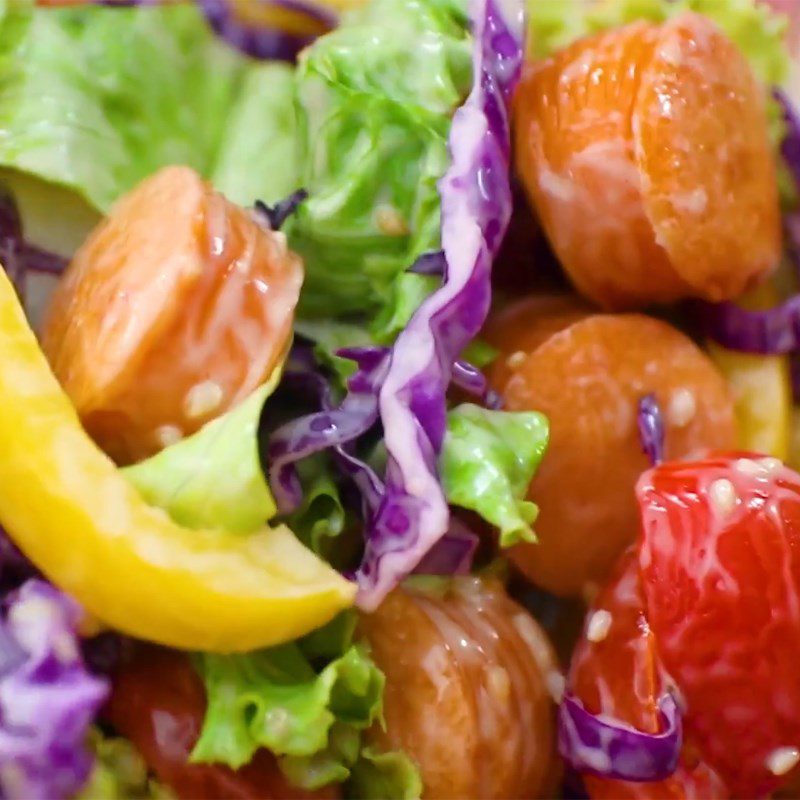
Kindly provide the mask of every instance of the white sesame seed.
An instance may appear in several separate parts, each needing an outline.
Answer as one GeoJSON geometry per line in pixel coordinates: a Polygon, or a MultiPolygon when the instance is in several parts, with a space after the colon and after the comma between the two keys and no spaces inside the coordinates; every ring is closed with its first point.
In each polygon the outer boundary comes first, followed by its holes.
{"type": "Polygon", "coordinates": [[[783,462],[779,459],[774,457],[764,457],[759,460],[759,463],[768,474],[772,474],[778,470],[783,466],[783,462]]]}
{"type": "Polygon", "coordinates": [[[525,360],[527,354],[523,351],[516,351],[509,355],[506,360],[506,364],[509,368],[514,369],[521,365],[525,360]]]}
{"type": "Polygon", "coordinates": [[[409,229],[403,217],[399,211],[392,206],[385,205],[377,208],[375,214],[376,225],[381,232],[388,236],[401,236],[409,233],[409,229]]]}
{"type": "Polygon", "coordinates": [[[221,386],[213,381],[208,380],[197,384],[190,389],[184,399],[184,412],[191,420],[204,416],[218,408],[223,398],[223,391],[221,386]]]}
{"type": "Polygon", "coordinates": [[[737,500],[737,495],[734,487],[731,481],[725,478],[715,479],[709,486],[708,492],[711,503],[717,512],[721,514],[728,514],[735,508],[737,500]]]}
{"type": "Polygon", "coordinates": [[[156,439],[161,446],[165,448],[178,442],[184,437],[182,431],[179,427],[172,425],[164,425],[157,428],[155,432],[156,439]]]}
{"type": "Polygon", "coordinates": [[[610,629],[613,619],[611,613],[603,609],[594,612],[589,619],[587,626],[587,640],[597,643],[605,639],[610,629]]]}
{"type": "Polygon", "coordinates": [[[559,704],[563,698],[566,685],[566,679],[558,670],[550,670],[546,676],[545,681],[548,692],[555,703],[559,704]]]}
{"type": "Polygon", "coordinates": [[[735,462],[734,467],[737,471],[743,474],[754,476],[762,474],[764,471],[764,467],[755,460],[747,458],[741,458],[735,462]]]}
{"type": "Polygon", "coordinates": [[[789,746],[777,748],[770,753],[766,760],[766,766],[773,775],[779,776],[787,774],[790,771],[800,762],[800,751],[797,747],[789,746]]]}
{"type": "Polygon", "coordinates": [[[688,388],[683,387],[673,391],[670,400],[667,413],[669,422],[678,427],[683,427],[690,423],[696,413],[696,401],[694,393],[688,388]]]}
{"type": "Polygon", "coordinates": [[[494,665],[488,670],[487,680],[490,691],[493,697],[498,701],[502,703],[507,703],[510,696],[510,679],[507,670],[500,666],[494,665]]]}

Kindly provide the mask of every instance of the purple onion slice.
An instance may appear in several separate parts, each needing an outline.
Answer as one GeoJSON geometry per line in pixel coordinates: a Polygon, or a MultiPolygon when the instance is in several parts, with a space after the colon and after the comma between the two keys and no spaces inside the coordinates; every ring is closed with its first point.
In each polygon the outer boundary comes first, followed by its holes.
{"type": "Polygon", "coordinates": [[[587,711],[579,700],[569,693],[564,696],[559,708],[558,723],[558,750],[567,765],[580,773],[606,778],[638,782],[651,782],[665,779],[674,773],[678,763],[682,744],[682,717],[676,702],[671,694],[665,694],[658,702],[663,730],[656,734],[644,733],[621,721],[601,714],[597,715],[587,711]]]}

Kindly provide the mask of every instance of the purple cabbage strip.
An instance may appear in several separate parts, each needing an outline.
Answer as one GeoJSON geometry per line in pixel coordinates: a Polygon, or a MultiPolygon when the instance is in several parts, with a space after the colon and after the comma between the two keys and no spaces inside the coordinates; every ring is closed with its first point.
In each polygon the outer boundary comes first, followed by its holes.
{"type": "Polygon", "coordinates": [[[611,779],[642,782],[663,780],[673,774],[678,764],[682,743],[682,720],[680,710],[671,694],[665,694],[658,703],[664,730],[657,734],[644,733],[621,721],[602,715],[595,715],[586,710],[577,698],[567,693],[559,706],[558,723],[558,750],[567,765],[582,774],[589,774],[611,779]]]}
{"type": "Polygon", "coordinates": [[[773,96],[780,106],[782,111],[785,127],[785,134],[781,146],[781,154],[786,165],[789,170],[796,185],[800,186],[800,117],[785,92],[776,87],[773,91],[773,96]]]}
{"type": "Polygon", "coordinates": [[[0,262],[20,297],[24,300],[26,291],[26,278],[29,273],[34,272],[58,275],[66,268],[67,260],[57,255],[40,249],[26,242],[23,235],[22,221],[15,201],[9,193],[0,190],[0,262]]]}
{"type": "Polygon", "coordinates": [[[289,382],[301,380],[316,391],[323,407],[319,412],[290,421],[271,434],[267,449],[270,485],[281,513],[289,513],[298,507],[302,498],[302,489],[293,463],[316,453],[333,447],[341,464],[345,464],[361,490],[368,490],[372,484],[372,478],[354,462],[352,455],[343,448],[369,430],[378,420],[378,388],[385,375],[388,365],[387,352],[382,348],[353,348],[339,352],[341,356],[356,361],[359,370],[348,380],[348,393],[338,407],[332,409],[328,387],[322,376],[313,377],[307,370],[300,371],[289,362],[285,378],[289,382]]]}
{"type": "Polygon", "coordinates": [[[390,365],[380,390],[379,406],[388,458],[385,495],[372,523],[367,526],[364,558],[358,572],[360,607],[372,611],[401,579],[409,574],[449,529],[449,510],[435,467],[446,429],[446,394],[453,362],[481,328],[489,309],[491,266],[509,222],[512,201],[509,180],[509,104],[519,76],[523,56],[524,10],[522,2],[500,4],[493,0],[475,0],[472,10],[474,41],[474,85],[469,98],[454,114],[449,137],[452,164],[439,184],[442,209],[442,244],[447,264],[443,285],[423,302],[394,344],[390,365]]]}
{"type": "Polygon", "coordinates": [[[641,397],[638,404],[637,424],[642,450],[653,466],[661,463],[664,459],[665,429],[661,409],[653,393],[641,397]]]}
{"type": "Polygon", "coordinates": [[[0,676],[0,787],[6,800],[57,800],[70,797],[86,782],[92,767],[92,758],[86,747],[87,732],[108,692],[108,682],[90,674],[85,667],[78,644],[77,629],[81,613],[77,604],[48,583],[30,579],[10,598],[0,640],[3,667],[0,676]]]}
{"type": "MultiPolygon", "coordinates": [[[[198,0],[199,5],[213,31],[231,46],[256,59],[269,59],[294,61],[298,53],[315,39],[316,35],[299,35],[272,27],[250,24],[237,18],[235,10],[237,4],[232,0],[198,0]]],[[[329,30],[337,25],[337,17],[328,10],[314,3],[303,0],[253,0],[264,4],[278,6],[305,16],[314,23],[314,27],[329,30]]]]}
{"type": "Polygon", "coordinates": [[[407,271],[414,274],[438,276],[444,276],[446,268],[446,262],[443,250],[441,250],[424,253],[419,256],[407,271]]]}
{"type": "Polygon", "coordinates": [[[795,295],[776,307],[761,311],[746,310],[732,302],[713,304],[702,304],[701,320],[705,333],[716,342],[730,349],[744,352],[768,355],[788,354],[797,349],[800,342],[800,295],[795,295]]]}
{"type": "Polygon", "coordinates": [[[284,199],[271,206],[260,200],[256,201],[254,207],[258,221],[270,230],[278,231],[289,217],[294,213],[302,202],[308,198],[308,192],[302,188],[297,190],[284,199]]]}
{"type": "Polygon", "coordinates": [[[441,575],[469,574],[471,570],[474,556],[479,543],[479,537],[457,518],[451,518],[449,530],[441,537],[416,566],[414,570],[414,574],[441,575]]]}
{"type": "Polygon", "coordinates": [[[488,382],[482,371],[472,364],[463,360],[458,360],[453,363],[451,379],[453,383],[464,391],[478,398],[485,407],[496,410],[502,408],[502,400],[498,393],[489,387],[488,382]]]}

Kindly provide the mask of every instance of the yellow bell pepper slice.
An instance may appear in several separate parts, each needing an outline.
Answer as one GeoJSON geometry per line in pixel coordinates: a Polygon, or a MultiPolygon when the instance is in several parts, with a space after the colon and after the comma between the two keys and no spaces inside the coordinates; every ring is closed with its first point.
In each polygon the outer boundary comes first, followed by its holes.
{"type": "Polygon", "coordinates": [[[52,374],[4,272],[0,277],[0,523],[22,550],[56,584],[74,596],[93,617],[125,633],[178,648],[225,652],[243,651],[289,641],[325,623],[354,601],[355,587],[301,545],[285,526],[244,535],[184,528],[171,520],[164,511],[149,506],[84,432],[72,406],[52,374]]]}
{"type": "MultiPolygon", "coordinates": [[[[729,350],[713,343],[707,345],[709,354],[730,385],[734,400],[739,442],[741,449],[772,455],[783,460],[788,459],[792,424],[792,396],[790,370],[788,357],[751,354],[729,350]]],[[[778,302],[777,292],[771,284],[765,284],[738,301],[746,308],[755,310],[770,308],[778,302]]]]}

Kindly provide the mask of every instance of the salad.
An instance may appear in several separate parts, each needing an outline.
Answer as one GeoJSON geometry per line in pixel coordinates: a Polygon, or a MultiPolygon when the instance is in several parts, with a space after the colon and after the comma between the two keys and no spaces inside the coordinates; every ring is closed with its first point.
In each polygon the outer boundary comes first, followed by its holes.
{"type": "Polygon", "coordinates": [[[0,784],[7,800],[143,798],[428,798],[800,798],[800,473],[800,91],[800,9],[782,0],[254,0],[78,3],[7,0],[0,7],[0,784]]]}

